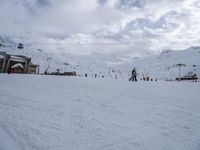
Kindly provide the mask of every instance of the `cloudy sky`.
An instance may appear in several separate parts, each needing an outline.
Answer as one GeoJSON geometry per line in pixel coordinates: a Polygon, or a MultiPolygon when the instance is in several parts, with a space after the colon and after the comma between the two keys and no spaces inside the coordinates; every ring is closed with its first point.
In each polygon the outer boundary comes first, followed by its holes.
{"type": "Polygon", "coordinates": [[[127,52],[138,55],[148,52],[153,53],[160,51],[163,49],[180,49],[194,45],[199,45],[200,41],[200,0],[0,0],[0,34],[11,38],[16,41],[26,43],[32,43],[35,47],[42,48],[54,52],[65,52],[75,54],[89,54],[95,52],[103,53],[118,52],[127,52]]]}

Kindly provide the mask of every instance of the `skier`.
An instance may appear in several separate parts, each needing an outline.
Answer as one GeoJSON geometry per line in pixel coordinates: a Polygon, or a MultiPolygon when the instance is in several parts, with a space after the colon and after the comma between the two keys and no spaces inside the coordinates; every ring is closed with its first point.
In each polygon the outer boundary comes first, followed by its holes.
{"type": "Polygon", "coordinates": [[[137,75],[135,67],[132,71],[132,74],[130,79],[128,80],[132,81],[136,81],[137,83],[137,75]]]}
{"type": "Polygon", "coordinates": [[[150,79],[148,75],[146,73],[146,81],[150,81],[148,80],[150,79]]]}

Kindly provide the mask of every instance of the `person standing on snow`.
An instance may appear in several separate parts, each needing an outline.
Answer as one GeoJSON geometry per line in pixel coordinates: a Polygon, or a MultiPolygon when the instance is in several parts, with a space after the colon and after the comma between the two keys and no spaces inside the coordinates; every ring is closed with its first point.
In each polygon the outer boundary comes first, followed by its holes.
{"type": "Polygon", "coordinates": [[[137,81],[137,75],[135,67],[132,71],[132,77],[131,75],[132,81],[137,81]]]}

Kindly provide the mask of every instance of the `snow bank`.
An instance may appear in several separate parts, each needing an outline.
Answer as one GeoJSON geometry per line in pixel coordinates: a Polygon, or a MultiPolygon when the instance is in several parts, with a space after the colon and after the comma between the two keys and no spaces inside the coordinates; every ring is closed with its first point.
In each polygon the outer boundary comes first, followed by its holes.
{"type": "Polygon", "coordinates": [[[85,78],[48,76],[18,75],[6,75],[0,74],[0,81],[0,149],[6,150],[15,148],[15,150],[64,150],[68,149],[73,150],[155,150],[200,150],[200,112],[199,108],[200,104],[200,87],[199,83],[187,82],[142,82],[134,83],[121,80],[98,80],[85,78]]]}

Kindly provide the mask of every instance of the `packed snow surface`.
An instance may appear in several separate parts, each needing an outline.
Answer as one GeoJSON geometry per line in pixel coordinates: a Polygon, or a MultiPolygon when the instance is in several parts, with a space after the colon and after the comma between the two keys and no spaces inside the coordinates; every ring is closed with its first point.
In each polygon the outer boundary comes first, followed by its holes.
{"type": "Polygon", "coordinates": [[[8,75],[0,74],[0,81],[0,149],[3,150],[200,150],[200,84],[192,82],[129,82],[124,80],[104,79],[94,79],[74,77],[40,76],[26,75],[8,75]]]}

